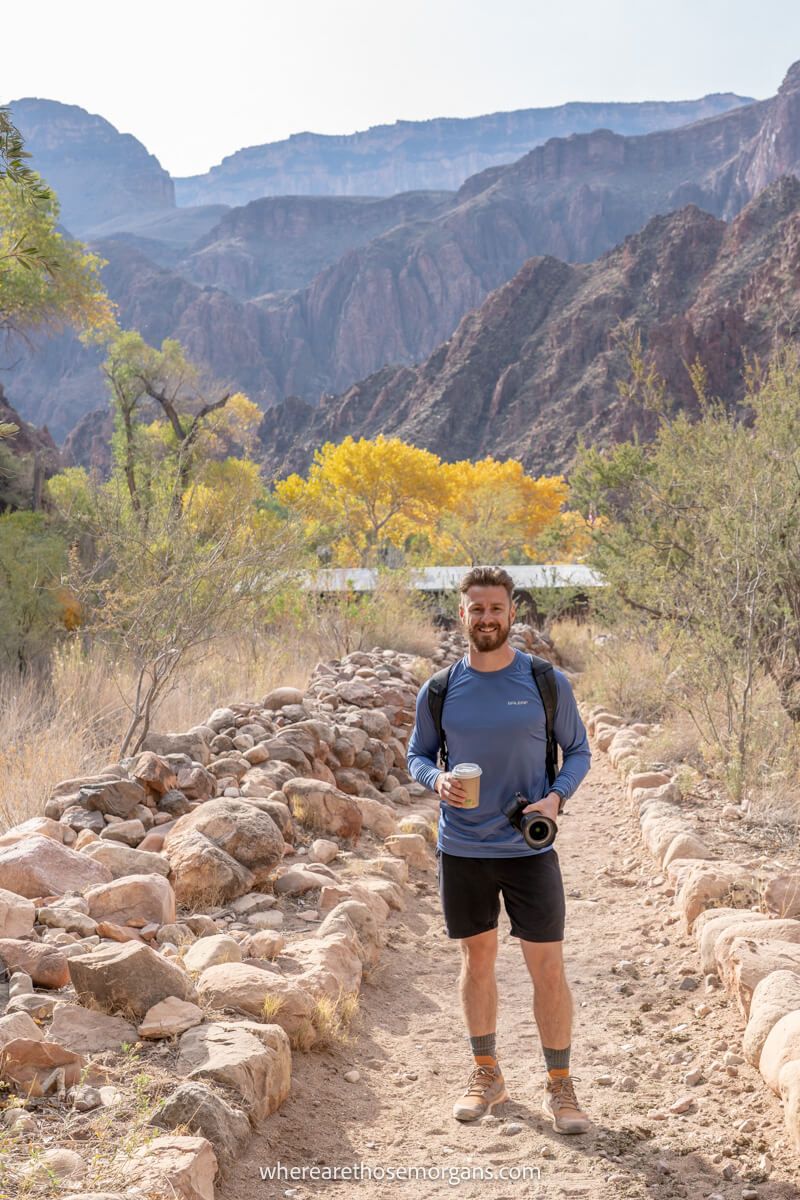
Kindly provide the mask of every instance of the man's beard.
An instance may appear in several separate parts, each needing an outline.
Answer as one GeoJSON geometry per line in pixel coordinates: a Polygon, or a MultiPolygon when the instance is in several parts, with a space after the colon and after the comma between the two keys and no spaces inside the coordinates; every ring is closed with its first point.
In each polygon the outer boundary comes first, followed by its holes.
{"type": "Polygon", "coordinates": [[[483,653],[495,650],[502,646],[509,636],[510,630],[510,622],[506,624],[501,621],[491,623],[497,627],[489,631],[480,632],[476,627],[470,626],[467,631],[468,638],[472,646],[478,651],[483,653]]]}

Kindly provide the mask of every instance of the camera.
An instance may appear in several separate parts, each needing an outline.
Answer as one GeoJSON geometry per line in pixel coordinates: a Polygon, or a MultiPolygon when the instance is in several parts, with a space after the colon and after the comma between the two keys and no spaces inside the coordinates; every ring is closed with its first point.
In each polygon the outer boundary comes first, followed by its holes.
{"type": "Polygon", "coordinates": [[[519,792],[503,807],[503,811],[513,826],[519,830],[528,845],[533,849],[541,850],[551,845],[556,836],[557,828],[555,821],[538,811],[523,813],[524,809],[531,801],[519,792]]]}

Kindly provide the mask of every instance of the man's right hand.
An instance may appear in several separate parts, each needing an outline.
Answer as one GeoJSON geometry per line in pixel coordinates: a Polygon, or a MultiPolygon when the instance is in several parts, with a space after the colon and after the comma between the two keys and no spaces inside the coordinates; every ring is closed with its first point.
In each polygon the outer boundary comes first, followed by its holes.
{"type": "Polygon", "coordinates": [[[443,801],[455,807],[463,807],[468,798],[464,785],[461,781],[448,772],[442,772],[435,781],[435,790],[443,801]]]}

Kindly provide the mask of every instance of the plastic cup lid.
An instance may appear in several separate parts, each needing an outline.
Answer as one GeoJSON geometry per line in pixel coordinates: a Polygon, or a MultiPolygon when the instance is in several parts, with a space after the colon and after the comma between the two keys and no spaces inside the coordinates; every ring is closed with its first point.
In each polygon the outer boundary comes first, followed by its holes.
{"type": "Polygon", "coordinates": [[[477,776],[482,774],[482,769],[477,763],[463,763],[457,765],[453,770],[452,774],[459,776],[477,776]]]}

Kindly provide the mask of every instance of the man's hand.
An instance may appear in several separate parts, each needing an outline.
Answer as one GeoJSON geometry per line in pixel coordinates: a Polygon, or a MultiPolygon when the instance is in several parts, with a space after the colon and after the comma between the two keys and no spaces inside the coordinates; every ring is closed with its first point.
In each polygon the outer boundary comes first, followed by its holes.
{"type": "Polygon", "coordinates": [[[455,807],[463,807],[468,798],[464,785],[461,781],[448,772],[442,772],[435,781],[435,790],[443,801],[455,807]]]}
{"type": "Polygon", "coordinates": [[[528,813],[534,811],[540,812],[544,815],[556,821],[558,816],[558,811],[561,798],[560,794],[556,792],[550,792],[548,795],[539,801],[528,805],[523,809],[523,813],[528,813]]]}

